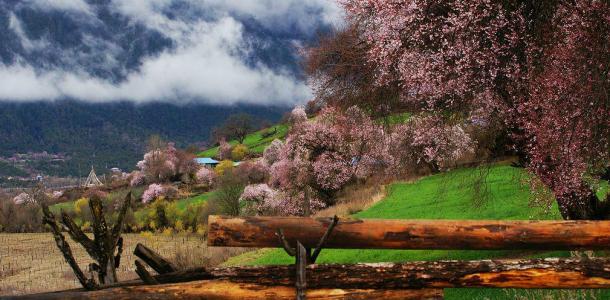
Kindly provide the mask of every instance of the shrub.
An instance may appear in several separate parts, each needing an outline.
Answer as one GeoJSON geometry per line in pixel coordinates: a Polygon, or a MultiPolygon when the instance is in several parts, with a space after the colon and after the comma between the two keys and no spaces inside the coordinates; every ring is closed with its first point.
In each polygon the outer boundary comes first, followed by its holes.
{"type": "Polygon", "coordinates": [[[238,176],[234,176],[233,172],[227,172],[219,179],[218,188],[214,196],[210,199],[211,205],[216,205],[221,213],[235,216],[240,214],[240,203],[239,199],[244,189],[244,184],[238,176]]]}
{"type": "Polygon", "coordinates": [[[74,212],[79,215],[83,213],[84,210],[88,209],[89,203],[89,199],[87,198],[79,198],[74,204],[74,212]]]}
{"type": "Polygon", "coordinates": [[[16,204],[10,199],[0,199],[0,226],[2,231],[15,233],[26,232],[39,232],[43,231],[41,210],[39,205],[31,202],[27,202],[23,204],[16,204]]]}
{"type": "Polygon", "coordinates": [[[228,160],[222,160],[215,168],[215,173],[219,176],[223,176],[223,175],[228,172],[226,171],[231,172],[234,166],[234,164],[232,161],[228,160]]]}
{"type": "Polygon", "coordinates": [[[231,156],[234,161],[239,161],[243,160],[248,153],[248,147],[242,144],[239,144],[234,147],[231,152],[231,156]]]}

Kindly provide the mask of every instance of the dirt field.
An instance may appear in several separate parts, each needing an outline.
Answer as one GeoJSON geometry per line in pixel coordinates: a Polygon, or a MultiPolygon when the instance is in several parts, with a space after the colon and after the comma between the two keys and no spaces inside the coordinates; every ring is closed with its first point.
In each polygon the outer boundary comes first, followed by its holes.
{"type": "MultiPolygon", "coordinates": [[[[81,287],[57,248],[50,232],[42,234],[0,234],[0,296],[26,294],[68,289],[81,287]]],[[[196,236],[179,236],[126,234],[124,249],[118,274],[119,280],[127,280],[137,278],[135,271],[133,250],[137,243],[142,243],[152,248],[168,259],[174,260],[181,267],[216,264],[222,262],[228,257],[246,251],[241,249],[207,248],[203,238],[196,236]]],[[[91,261],[82,247],[67,238],[70,242],[73,252],[82,269],[86,272],[86,267],[91,261]]]]}

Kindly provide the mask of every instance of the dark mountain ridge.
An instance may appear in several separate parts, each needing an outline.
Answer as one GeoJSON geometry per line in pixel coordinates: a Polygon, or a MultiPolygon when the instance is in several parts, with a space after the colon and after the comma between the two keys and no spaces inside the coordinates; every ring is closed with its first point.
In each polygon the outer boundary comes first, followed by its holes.
{"type": "Polygon", "coordinates": [[[61,163],[37,162],[35,168],[48,175],[67,176],[77,176],[88,170],[92,165],[103,171],[113,167],[129,170],[133,169],[145,150],[146,141],[149,136],[157,134],[167,141],[174,141],[180,148],[193,144],[202,144],[208,141],[211,128],[221,123],[232,114],[240,112],[248,113],[271,122],[277,121],[288,108],[245,105],[229,106],[217,106],[198,104],[177,105],[162,103],[135,104],[127,102],[96,104],[66,100],[64,101],[20,103],[0,102],[0,156],[9,157],[16,153],[43,152],[66,155],[71,159],[61,163]]]}

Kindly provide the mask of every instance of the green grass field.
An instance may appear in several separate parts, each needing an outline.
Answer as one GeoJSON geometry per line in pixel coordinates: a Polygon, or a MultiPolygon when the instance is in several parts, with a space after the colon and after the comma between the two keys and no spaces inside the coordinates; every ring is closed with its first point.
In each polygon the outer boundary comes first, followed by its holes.
{"type": "Polygon", "coordinates": [[[182,211],[186,210],[187,206],[190,205],[198,205],[203,203],[209,200],[215,193],[214,191],[213,191],[202,194],[193,197],[181,199],[176,201],[177,208],[182,211]]]}
{"type": "MultiPolygon", "coordinates": [[[[560,219],[557,207],[552,207],[550,212],[529,205],[531,195],[528,186],[523,184],[527,174],[521,169],[503,165],[488,168],[464,169],[427,177],[413,183],[396,183],[389,186],[387,197],[370,208],[355,215],[356,218],[399,219],[501,219],[505,220],[560,219]],[[475,188],[477,180],[482,189],[475,188]]],[[[477,259],[528,256],[568,256],[568,252],[523,253],[512,251],[454,251],[438,250],[432,251],[424,250],[324,250],[318,259],[319,263],[393,262],[420,260],[462,259],[477,259]]],[[[544,299],[551,298],[573,299],[590,292],[569,293],[563,298],[564,291],[480,289],[447,289],[446,299],[544,299]]],[[[260,251],[232,259],[227,263],[232,265],[240,263],[254,265],[287,264],[293,263],[293,258],[285,254],[281,249],[260,251]]],[[[606,293],[592,292],[599,299],[605,299],[606,293]]],[[[605,186],[601,193],[608,191],[605,186]]]]}
{"type": "MultiPolygon", "coordinates": [[[[285,124],[279,124],[269,128],[263,129],[248,135],[244,141],[244,145],[246,145],[251,153],[259,154],[263,152],[266,147],[275,139],[284,139],[289,129],[289,126],[285,124]],[[273,129],[277,129],[276,133],[268,137],[263,138],[263,133],[273,129]]],[[[215,157],[218,151],[218,147],[214,147],[198,153],[197,157],[215,157]]],[[[239,143],[235,140],[228,142],[232,145],[236,145],[239,143]]]]}

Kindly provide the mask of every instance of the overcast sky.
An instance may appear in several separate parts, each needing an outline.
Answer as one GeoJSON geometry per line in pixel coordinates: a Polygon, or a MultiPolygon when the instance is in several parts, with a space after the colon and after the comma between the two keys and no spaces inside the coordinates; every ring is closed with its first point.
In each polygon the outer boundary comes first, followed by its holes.
{"type": "MultiPolygon", "coordinates": [[[[333,0],[112,0],[111,9],[127,17],[133,22],[157,31],[173,41],[175,47],[144,59],[140,69],[127,71],[119,82],[95,76],[78,68],[79,63],[87,61],[88,57],[81,53],[65,53],[62,57],[66,64],[76,66],[70,68],[56,67],[37,69],[25,59],[19,59],[10,65],[0,64],[0,100],[25,101],[73,98],[87,101],[102,102],[125,100],[137,102],[158,101],[180,101],[184,99],[215,104],[251,103],[262,104],[294,104],[309,100],[311,92],[304,82],[297,80],[288,70],[272,69],[261,63],[246,62],[247,53],[251,50],[238,16],[255,19],[271,30],[300,30],[304,32],[314,32],[322,24],[338,26],[342,20],[342,11],[333,0]],[[167,16],[176,1],[188,6],[194,14],[201,11],[214,16],[213,18],[199,18],[191,16],[167,16]]],[[[50,11],[61,11],[83,22],[102,22],[97,19],[96,7],[88,4],[85,0],[28,0],[21,3],[37,10],[50,11]]],[[[31,39],[24,33],[23,24],[16,14],[10,13],[9,28],[19,37],[22,47],[28,51],[55,46],[45,38],[31,39]]],[[[105,55],[95,55],[96,60],[103,56],[103,65],[110,67],[116,63],[116,55],[122,51],[119,46],[104,41],[96,40],[96,36],[86,36],[82,43],[88,43],[105,55]]],[[[299,45],[299,41],[294,41],[295,48],[299,45]]]]}

